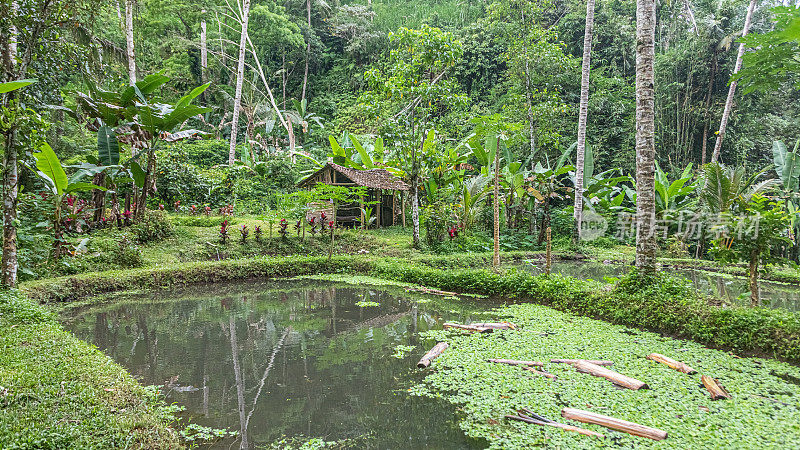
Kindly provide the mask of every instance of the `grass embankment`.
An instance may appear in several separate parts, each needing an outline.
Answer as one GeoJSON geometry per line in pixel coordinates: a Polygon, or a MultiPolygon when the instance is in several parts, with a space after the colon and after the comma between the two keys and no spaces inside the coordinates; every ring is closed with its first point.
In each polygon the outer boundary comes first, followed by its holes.
{"type": "Polygon", "coordinates": [[[518,324],[518,329],[485,334],[466,334],[456,331],[430,331],[427,336],[448,342],[450,346],[433,364],[433,369],[423,382],[410,390],[413,394],[445,398],[458,406],[463,415],[460,426],[470,437],[487,439],[492,448],[662,448],[702,449],[739,448],[800,448],[800,369],[784,363],[754,358],[735,358],[721,351],[705,348],[697,343],[676,339],[557,311],[540,305],[520,304],[501,308],[494,313],[497,317],[518,324]],[[658,442],[560,418],[563,407],[582,409],[661,429],[668,433],[668,439],[658,442]],[[552,358],[588,358],[614,361],[611,369],[647,383],[651,389],[636,391],[618,388],[606,379],[579,373],[570,365],[548,363],[552,358]],[[550,419],[583,427],[607,435],[605,440],[549,427],[510,421],[503,417],[524,406],[550,419]],[[545,363],[542,369],[555,375],[558,379],[549,379],[512,366],[485,362],[489,357],[541,361],[545,363]],[[731,400],[712,401],[700,381],[701,374],[717,378],[731,394],[731,400]],[[688,364],[700,373],[687,375],[644,357],[653,352],[661,353],[688,364]]]}
{"type": "Polygon", "coordinates": [[[171,415],[154,390],[142,387],[122,368],[93,346],[80,340],[62,328],[54,313],[15,292],[4,291],[0,296],[0,448],[174,448],[182,446],[174,431],[168,427],[171,415]]]}
{"type": "Polygon", "coordinates": [[[39,301],[69,301],[96,294],[129,289],[165,287],[177,284],[208,283],[257,277],[263,278],[330,273],[358,274],[423,285],[445,290],[493,296],[513,297],[581,315],[603,319],[611,322],[692,339],[704,344],[748,354],[760,354],[800,362],[800,313],[762,308],[729,307],[723,308],[710,305],[689,288],[687,281],[662,275],[650,284],[639,284],[635,277],[625,277],[617,286],[559,276],[539,276],[512,270],[504,274],[496,274],[486,270],[465,268],[486,265],[485,255],[455,257],[431,257],[420,260],[349,256],[335,257],[330,261],[323,257],[260,258],[165,265],[155,268],[85,274],[29,283],[23,287],[30,297],[39,301]]]}

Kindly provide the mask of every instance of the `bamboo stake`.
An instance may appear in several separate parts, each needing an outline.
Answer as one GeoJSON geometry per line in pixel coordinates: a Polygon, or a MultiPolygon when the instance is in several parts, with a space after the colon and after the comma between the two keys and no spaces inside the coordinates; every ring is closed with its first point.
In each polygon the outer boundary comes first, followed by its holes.
{"type": "Polygon", "coordinates": [[[687,374],[693,374],[698,372],[686,364],[682,362],[677,361],[667,357],[661,354],[653,353],[649,355],[648,354],[647,359],[658,362],[664,364],[673,369],[680,372],[687,374]]]}
{"type": "Polygon", "coordinates": [[[454,292],[445,291],[424,287],[408,287],[404,290],[411,292],[420,292],[428,294],[432,294],[446,296],[455,296],[458,294],[454,292]]]}
{"type": "Polygon", "coordinates": [[[730,395],[719,382],[715,379],[705,375],[701,375],[701,380],[706,389],[708,390],[711,395],[712,400],[726,399],[730,399],[732,397],[730,395]]]}
{"type": "Polygon", "coordinates": [[[517,360],[507,359],[488,359],[487,361],[492,363],[505,364],[517,366],[517,365],[526,366],[535,366],[542,367],[544,363],[536,361],[517,360]]]}
{"type": "Polygon", "coordinates": [[[647,384],[631,377],[626,376],[601,366],[585,361],[579,361],[573,365],[579,372],[588,373],[594,376],[605,378],[620,386],[634,390],[645,389],[649,388],[647,384]]]}
{"type": "Polygon", "coordinates": [[[592,431],[573,426],[552,421],[537,420],[528,416],[520,414],[521,415],[505,415],[505,418],[543,426],[549,426],[559,428],[567,431],[571,431],[588,436],[594,436],[602,438],[605,438],[605,435],[592,431]]]}
{"type": "Polygon", "coordinates": [[[562,417],[572,420],[576,420],[582,422],[595,424],[634,435],[660,441],[667,437],[667,432],[662,430],[619,419],[612,417],[572,408],[564,408],[561,413],[562,417]]]}
{"type": "Polygon", "coordinates": [[[417,368],[425,368],[430,366],[431,362],[448,348],[449,344],[445,342],[439,342],[421,358],[417,364],[417,368]]]}
{"type": "Polygon", "coordinates": [[[550,362],[553,363],[559,363],[574,364],[580,361],[586,361],[599,366],[609,366],[613,365],[613,361],[596,360],[592,360],[570,359],[551,359],[550,362]]]}

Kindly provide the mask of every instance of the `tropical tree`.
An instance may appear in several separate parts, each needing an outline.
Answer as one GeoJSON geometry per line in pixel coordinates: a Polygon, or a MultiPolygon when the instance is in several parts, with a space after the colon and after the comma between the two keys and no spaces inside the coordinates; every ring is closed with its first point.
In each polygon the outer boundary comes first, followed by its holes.
{"type": "MultiPolygon", "coordinates": [[[[739,47],[736,62],[734,67],[727,97],[720,123],[720,127],[717,133],[717,137],[712,155],[711,162],[713,163],[718,161],[721,149],[722,142],[724,137],[733,104],[733,100],[738,82],[735,76],[742,67],[742,62],[746,44],[742,42],[739,47]]],[[[743,37],[747,36],[752,22],[752,16],[758,0],[751,0],[749,4],[742,34],[743,37]]]]}
{"type": "Polygon", "coordinates": [[[403,170],[409,175],[411,188],[412,230],[412,243],[416,247],[420,245],[419,190],[421,179],[421,162],[425,147],[425,142],[433,128],[432,123],[454,106],[464,104],[466,99],[460,93],[455,82],[445,77],[463,52],[461,44],[452,33],[444,32],[439,29],[424,25],[420,30],[400,29],[389,36],[393,46],[384,69],[375,68],[366,72],[365,76],[370,89],[360,97],[360,103],[366,106],[378,121],[395,125],[401,131],[395,139],[396,154],[403,165],[403,170]]]}
{"type": "Polygon", "coordinates": [[[581,236],[581,226],[583,207],[583,180],[585,151],[586,143],[586,124],[588,112],[589,86],[589,79],[591,63],[592,32],[593,28],[595,0],[587,0],[587,6],[585,30],[583,46],[583,54],[581,84],[578,126],[575,187],[574,205],[575,231],[575,236],[576,240],[580,240],[581,236]]]}
{"type": "Polygon", "coordinates": [[[773,142],[773,163],[775,167],[775,171],[780,179],[782,195],[785,200],[785,208],[789,215],[790,223],[790,232],[793,242],[793,250],[794,254],[790,256],[797,260],[800,246],[800,141],[799,139],[794,147],[793,151],[789,152],[785,144],[780,141],[773,142]]]}
{"type": "Polygon", "coordinates": [[[797,75],[800,71],[800,2],[795,6],[782,6],[771,9],[775,22],[774,28],[767,32],[749,34],[740,40],[742,45],[755,50],[746,53],[742,60],[742,69],[732,78],[743,85],[745,94],[758,90],[776,90],[787,81],[793,82],[796,89],[800,87],[800,79],[797,75]]]}
{"type": "Polygon", "coordinates": [[[636,27],[636,182],[637,189],[636,216],[636,266],[642,274],[649,275],[654,274],[656,269],[655,202],[654,174],[655,170],[655,138],[654,134],[655,122],[654,99],[655,28],[656,16],[654,0],[637,0],[636,27]]]}

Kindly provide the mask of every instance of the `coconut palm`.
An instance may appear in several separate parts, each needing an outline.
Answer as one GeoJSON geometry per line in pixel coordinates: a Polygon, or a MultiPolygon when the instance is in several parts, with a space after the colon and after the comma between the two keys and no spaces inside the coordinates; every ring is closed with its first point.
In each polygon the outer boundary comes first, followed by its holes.
{"type": "Polygon", "coordinates": [[[588,111],[589,82],[591,51],[595,0],[587,0],[587,8],[584,41],[581,84],[580,103],[578,123],[577,153],[576,160],[576,180],[574,201],[575,235],[576,239],[580,240],[580,223],[582,219],[583,203],[583,179],[585,150],[586,126],[588,111]]]}
{"type": "Polygon", "coordinates": [[[655,27],[656,17],[654,0],[637,0],[636,97],[636,166],[637,206],[636,221],[637,227],[636,266],[643,274],[651,274],[655,273],[656,255],[655,222],[655,148],[654,131],[655,127],[654,104],[654,93],[655,27]]]}
{"type": "Polygon", "coordinates": [[[708,211],[714,214],[720,214],[728,212],[736,205],[744,207],[755,194],[762,194],[779,186],[781,180],[773,179],[768,179],[757,183],[756,180],[766,173],[767,168],[747,177],[743,167],[727,167],[718,163],[712,163],[705,166],[702,177],[702,186],[699,193],[701,201],[708,211]]]}

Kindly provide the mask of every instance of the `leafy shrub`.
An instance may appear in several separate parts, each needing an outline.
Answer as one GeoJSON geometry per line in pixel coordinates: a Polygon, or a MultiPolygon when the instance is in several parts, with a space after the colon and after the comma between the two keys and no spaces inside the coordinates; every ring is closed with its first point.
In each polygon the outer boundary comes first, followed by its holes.
{"type": "Polygon", "coordinates": [[[164,211],[152,210],[146,210],[142,218],[138,221],[130,228],[134,235],[137,242],[143,244],[154,242],[158,242],[174,235],[174,228],[172,222],[164,211]]]}
{"type": "Polygon", "coordinates": [[[226,164],[228,160],[229,142],[222,140],[189,140],[172,144],[166,147],[165,152],[170,155],[182,155],[186,162],[196,166],[206,168],[221,164],[226,164]]]}
{"type": "Polygon", "coordinates": [[[112,257],[111,262],[115,265],[121,268],[133,268],[141,266],[143,263],[141,249],[124,234],[113,250],[111,254],[112,257]]]}

